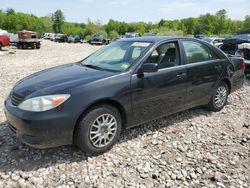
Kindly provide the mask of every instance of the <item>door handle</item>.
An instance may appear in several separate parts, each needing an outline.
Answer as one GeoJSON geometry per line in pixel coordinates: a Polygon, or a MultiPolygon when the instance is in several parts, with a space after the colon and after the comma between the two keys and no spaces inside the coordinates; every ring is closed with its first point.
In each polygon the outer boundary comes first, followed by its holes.
{"type": "Polygon", "coordinates": [[[221,65],[215,65],[215,69],[219,70],[223,67],[221,65]]]}
{"type": "Polygon", "coordinates": [[[186,77],[186,73],[179,73],[175,76],[180,79],[184,79],[186,77]]]}

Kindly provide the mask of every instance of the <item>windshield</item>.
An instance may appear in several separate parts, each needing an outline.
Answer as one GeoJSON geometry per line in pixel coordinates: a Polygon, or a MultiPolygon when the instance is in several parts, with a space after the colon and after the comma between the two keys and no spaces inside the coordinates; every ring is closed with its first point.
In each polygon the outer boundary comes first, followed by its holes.
{"type": "Polygon", "coordinates": [[[84,60],[82,62],[83,65],[93,68],[97,69],[101,69],[105,70],[122,72],[129,68],[134,61],[136,59],[145,51],[150,44],[151,43],[145,42],[127,42],[117,41],[119,42],[114,42],[99,50],[84,60]]]}

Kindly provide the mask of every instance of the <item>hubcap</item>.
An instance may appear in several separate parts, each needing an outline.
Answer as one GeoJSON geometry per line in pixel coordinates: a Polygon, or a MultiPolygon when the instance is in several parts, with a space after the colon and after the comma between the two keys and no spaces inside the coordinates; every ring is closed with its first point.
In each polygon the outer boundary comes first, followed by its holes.
{"type": "Polygon", "coordinates": [[[117,128],[117,122],[114,116],[110,114],[103,114],[96,118],[90,129],[90,140],[93,146],[97,147],[98,148],[104,147],[111,143],[111,142],[114,138],[116,134],[117,128]]]}
{"type": "Polygon", "coordinates": [[[226,101],[227,95],[227,91],[225,87],[224,86],[220,86],[217,90],[216,93],[215,98],[214,102],[215,100],[215,105],[219,108],[223,106],[226,101]]]}

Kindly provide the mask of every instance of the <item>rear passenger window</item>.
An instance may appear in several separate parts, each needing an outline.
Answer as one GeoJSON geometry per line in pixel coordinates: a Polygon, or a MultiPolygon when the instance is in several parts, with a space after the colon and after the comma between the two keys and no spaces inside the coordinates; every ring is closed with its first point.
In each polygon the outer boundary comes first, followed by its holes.
{"type": "Polygon", "coordinates": [[[216,55],[208,48],[202,44],[198,42],[190,41],[183,41],[183,44],[185,52],[187,58],[187,62],[188,64],[200,62],[212,60],[217,59],[216,55]]]}

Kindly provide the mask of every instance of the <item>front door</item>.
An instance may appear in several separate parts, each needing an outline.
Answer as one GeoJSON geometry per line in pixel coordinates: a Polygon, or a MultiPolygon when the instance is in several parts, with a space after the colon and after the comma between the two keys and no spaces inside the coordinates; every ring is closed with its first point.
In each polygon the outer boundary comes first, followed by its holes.
{"type": "Polygon", "coordinates": [[[176,112],[185,108],[186,86],[186,70],[184,65],[182,65],[180,55],[179,46],[177,42],[168,42],[158,46],[153,52],[147,59],[144,63],[157,63],[159,68],[158,72],[148,73],[143,73],[143,75],[133,74],[131,80],[132,102],[132,114],[129,119],[134,123],[132,124],[137,124],[160,117],[166,115],[176,112]]]}

